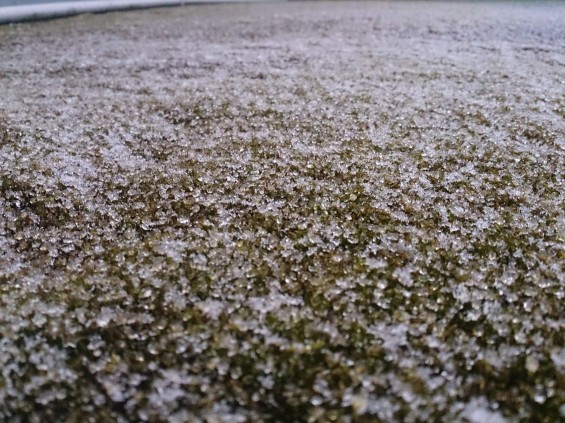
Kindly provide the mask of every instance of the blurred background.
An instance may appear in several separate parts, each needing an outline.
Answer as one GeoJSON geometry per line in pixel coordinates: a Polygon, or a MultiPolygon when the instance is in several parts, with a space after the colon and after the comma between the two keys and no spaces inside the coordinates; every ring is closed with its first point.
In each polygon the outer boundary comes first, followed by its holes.
{"type": "MultiPolygon", "coordinates": [[[[0,0],[0,7],[5,6],[17,6],[21,5],[40,4],[52,3],[67,2],[76,2],[89,1],[87,0],[0,0]]],[[[114,1],[116,0],[109,0],[114,1]]]]}
{"type": "Polygon", "coordinates": [[[14,6],[18,5],[39,4],[44,3],[63,2],[78,1],[76,0],[0,0],[0,6],[14,6]]]}

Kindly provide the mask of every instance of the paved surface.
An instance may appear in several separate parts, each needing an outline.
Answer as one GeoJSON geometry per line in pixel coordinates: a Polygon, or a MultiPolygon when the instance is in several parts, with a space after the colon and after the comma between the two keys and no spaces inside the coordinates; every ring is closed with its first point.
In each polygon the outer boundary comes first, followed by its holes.
{"type": "Polygon", "coordinates": [[[565,268],[565,26],[565,7],[558,3],[395,3],[385,2],[203,6],[93,16],[0,27],[0,420],[35,421],[379,421],[556,422],[565,418],[565,268]]]}

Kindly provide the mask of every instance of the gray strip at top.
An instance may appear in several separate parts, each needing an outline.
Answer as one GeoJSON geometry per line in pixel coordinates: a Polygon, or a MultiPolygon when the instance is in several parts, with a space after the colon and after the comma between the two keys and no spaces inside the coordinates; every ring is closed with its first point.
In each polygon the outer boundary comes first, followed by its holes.
{"type": "MultiPolygon", "coordinates": [[[[96,13],[121,10],[170,6],[189,4],[223,3],[244,2],[262,2],[285,1],[283,0],[98,0],[78,1],[62,1],[54,2],[44,1],[41,3],[0,7],[0,24],[38,20],[49,19],[75,15],[85,13],[96,13]]],[[[10,0],[14,2],[23,0],[10,0]]]]}

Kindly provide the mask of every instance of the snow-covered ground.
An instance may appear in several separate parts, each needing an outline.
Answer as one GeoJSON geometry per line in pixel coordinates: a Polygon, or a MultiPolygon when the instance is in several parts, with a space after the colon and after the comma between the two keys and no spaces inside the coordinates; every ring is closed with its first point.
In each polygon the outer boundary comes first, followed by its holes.
{"type": "Polygon", "coordinates": [[[565,418],[565,8],[562,3],[369,3],[334,2],[204,6],[86,16],[57,21],[0,27],[0,421],[241,421],[556,422],[565,418]]]}

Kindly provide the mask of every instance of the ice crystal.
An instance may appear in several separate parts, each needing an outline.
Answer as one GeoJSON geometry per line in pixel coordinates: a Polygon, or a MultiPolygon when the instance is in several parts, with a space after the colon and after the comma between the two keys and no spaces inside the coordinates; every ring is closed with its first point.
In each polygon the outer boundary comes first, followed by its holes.
{"type": "Polygon", "coordinates": [[[470,422],[561,421],[564,412],[565,188],[564,5],[557,3],[433,3],[296,3],[208,6],[132,12],[0,27],[0,421],[303,421],[470,422]]]}

